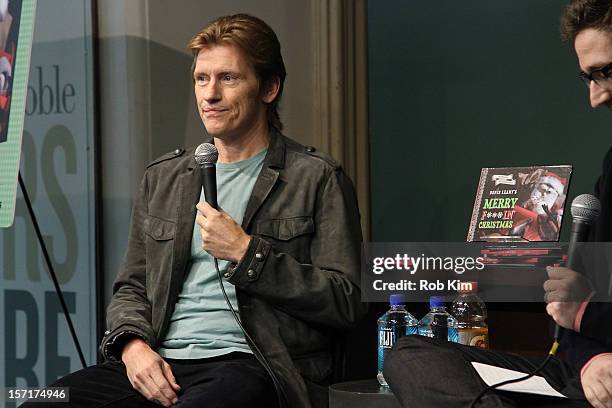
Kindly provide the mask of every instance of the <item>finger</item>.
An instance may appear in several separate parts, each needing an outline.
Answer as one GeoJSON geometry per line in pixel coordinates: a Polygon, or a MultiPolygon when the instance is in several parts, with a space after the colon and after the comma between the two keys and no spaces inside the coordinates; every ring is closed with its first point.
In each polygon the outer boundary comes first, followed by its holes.
{"type": "Polygon", "coordinates": [[[140,393],[148,400],[153,400],[154,397],[152,380],[147,376],[141,375],[137,375],[134,380],[133,385],[136,390],[140,393]]]}
{"type": "Polygon", "coordinates": [[[559,306],[557,302],[550,302],[546,307],[546,313],[552,317],[556,320],[556,316],[558,315],[559,310],[559,306]]]}
{"type": "Polygon", "coordinates": [[[153,389],[153,398],[159,401],[163,406],[168,406],[172,405],[177,398],[175,393],[163,374],[161,369],[151,374],[151,378],[154,384],[153,389]]]}
{"type": "Polygon", "coordinates": [[[144,397],[148,400],[149,400],[151,396],[147,389],[143,385],[138,379],[134,378],[133,378],[128,375],[128,378],[133,388],[144,397]]]}
{"type": "Polygon", "coordinates": [[[173,374],[171,367],[168,363],[164,362],[162,369],[163,369],[163,373],[165,377],[169,383],[176,392],[180,390],[181,388],[178,384],[173,374]]]}
{"type": "Polygon", "coordinates": [[[150,400],[150,401],[156,404],[163,406],[171,406],[170,404],[166,403],[165,403],[154,397],[150,400]]]}
{"type": "Polygon", "coordinates": [[[545,281],[543,285],[543,289],[547,292],[551,292],[558,289],[560,285],[560,280],[555,280],[557,279],[553,280],[549,280],[545,281]]]}
{"type": "Polygon", "coordinates": [[[589,403],[591,405],[595,408],[605,408],[601,403],[596,397],[594,393],[591,389],[590,387],[584,389],[585,397],[589,403]]]}
{"type": "Polygon", "coordinates": [[[602,385],[598,382],[593,382],[591,385],[591,389],[593,401],[588,400],[594,407],[599,408],[606,408],[605,404],[603,403],[602,398],[605,394],[605,390],[602,385]]]}
{"type": "Polygon", "coordinates": [[[569,297],[567,290],[562,289],[558,289],[558,290],[546,292],[544,299],[545,303],[564,303],[568,301],[569,297]]]}
{"type": "Polygon", "coordinates": [[[572,301],[572,297],[567,289],[561,289],[554,291],[549,298],[549,300],[553,302],[566,303],[571,303],[572,301]]]}
{"type": "Polygon", "coordinates": [[[550,279],[556,280],[559,279],[563,279],[567,277],[575,274],[576,273],[572,270],[566,267],[557,267],[547,266],[546,269],[548,275],[550,279]]]}
{"type": "Polygon", "coordinates": [[[583,392],[586,400],[587,400],[593,407],[595,402],[596,402],[593,396],[590,386],[583,384],[583,392]]]}
{"type": "Polygon", "coordinates": [[[137,387],[135,387],[146,399],[165,406],[169,406],[169,401],[166,401],[164,396],[159,390],[159,388],[153,379],[151,369],[147,369],[140,372],[135,376],[137,387]]]}
{"type": "Polygon", "coordinates": [[[602,395],[598,396],[600,401],[607,407],[612,407],[612,379],[608,376],[604,376],[599,379],[599,383],[601,384],[602,388],[602,395]]]}
{"type": "Polygon", "coordinates": [[[558,291],[546,291],[544,295],[544,302],[549,304],[552,303],[556,303],[560,302],[561,298],[560,292],[558,291]]]}
{"type": "Polygon", "coordinates": [[[197,209],[206,217],[213,215],[218,212],[205,201],[200,201],[196,206],[197,209]]]}
{"type": "Polygon", "coordinates": [[[207,221],[206,217],[200,214],[197,214],[196,217],[196,222],[201,228],[205,228],[206,222],[207,221]]]}

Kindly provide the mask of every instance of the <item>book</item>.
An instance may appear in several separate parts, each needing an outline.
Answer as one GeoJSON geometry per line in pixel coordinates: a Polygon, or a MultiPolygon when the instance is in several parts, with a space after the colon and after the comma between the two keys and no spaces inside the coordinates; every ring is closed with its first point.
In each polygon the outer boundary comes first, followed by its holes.
{"type": "Polygon", "coordinates": [[[525,242],[558,241],[572,169],[571,165],[558,165],[556,166],[542,166],[487,168],[482,168],[468,232],[467,241],[506,242],[525,242]]]}

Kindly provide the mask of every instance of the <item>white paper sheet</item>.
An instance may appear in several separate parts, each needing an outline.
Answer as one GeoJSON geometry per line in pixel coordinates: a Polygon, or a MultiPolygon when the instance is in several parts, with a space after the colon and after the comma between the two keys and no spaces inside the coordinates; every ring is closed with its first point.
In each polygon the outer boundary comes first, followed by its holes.
{"type": "MultiPolygon", "coordinates": [[[[534,376],[527,380],[502,386],[497,389],[507,391],[518,392],[567,398],[550,386],[546,380],[540,376],[534,376]]],[[[487,385],[493,385],[504,381],[521,377],[527,375],[525,373],[476,362],[472,362],[472,364],[480,376],[487,385]]]]}

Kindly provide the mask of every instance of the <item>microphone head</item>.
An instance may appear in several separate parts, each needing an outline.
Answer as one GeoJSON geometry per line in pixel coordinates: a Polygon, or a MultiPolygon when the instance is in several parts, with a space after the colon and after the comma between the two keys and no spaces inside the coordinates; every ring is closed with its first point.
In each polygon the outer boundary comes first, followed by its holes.
{"type": "Polygon", "coordinates": [[[218,151],[214,144],[208,143],[202,143],[196,148],[195,155],[195,160],[197,164],[201,166],[208,162],[213,164],[217,162],[218,158],[218,151]]]}
{"type": "Polygon", "coordinates": [[[571,214],[574,220],[586,223],[587,224],[592,225],[599,216],[601,211],[601,205],[598,198],[590,194],[581,194],[572,201],[571,208],[571,214]]]}

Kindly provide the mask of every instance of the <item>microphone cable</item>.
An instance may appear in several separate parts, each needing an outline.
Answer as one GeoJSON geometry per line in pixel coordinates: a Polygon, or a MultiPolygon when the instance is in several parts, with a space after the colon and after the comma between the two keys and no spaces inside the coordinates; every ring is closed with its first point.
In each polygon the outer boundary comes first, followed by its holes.
{"type": "Polygon", "coordinates": [[[489,386],[482,390],[472,401],[469,406],[469,408],[475,408],[477,403],[484,395],[493,390],[502,386],[527,380],[542,371],[556,353],[559,347],[559,343],[558,341],[559,337],[560,329],[557,324],[555,328],[554,340],[550,350],[547,356],[543,362],[534,370],[530,373],[518,378],[504,381],[489,386]]]}
{"type": "MultiPolygon", "coordinates": [[[[216,189],[216,177],[215,164],[218,159],[218,149],[211,143],[202,143],[197,148],[195,152],[195,160],[202,173],[204,194],[206,202],[215,209],[218,209],[216,189]]],[[[285,391],[276,375],[271,368],[269,363],[240,321],[238,314],[233,307],[225,290],[217,258],[213,257],[219,285],[226,303],[245,338],[250,345],[254,355],[258,361],[265,369],[273,382],[276,392],[279,408],[284,408],[288,407],[288,399],[285,391]]]]}
{"type": "Polygon", "coordinates": [[[214,257],[214,262],[220,287],[224,298],[235,320],[247,341],[251,344],[253,353],[258,361],[262,365],[269,375],[275,387],[279,406],[279,408],[284,408],[288,407],[288,399],[284,389],[278,378],[271,368],[266,358],[243,326],[237,313],[233,307],[225,290],[220,270],[218,264],[218,259],[214,257]]]}

